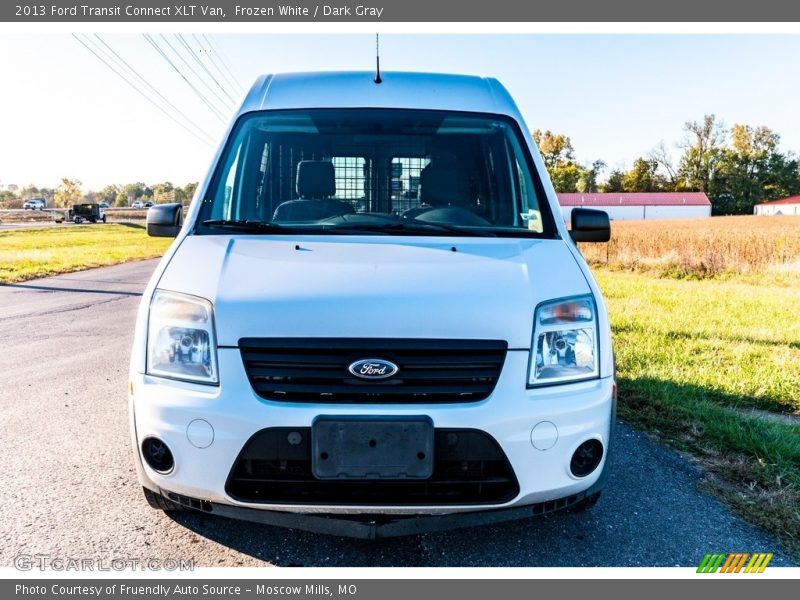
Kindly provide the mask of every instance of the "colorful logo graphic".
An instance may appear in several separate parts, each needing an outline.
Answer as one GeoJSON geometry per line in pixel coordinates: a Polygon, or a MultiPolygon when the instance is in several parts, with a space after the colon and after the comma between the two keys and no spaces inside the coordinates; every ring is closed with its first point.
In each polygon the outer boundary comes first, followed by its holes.
{"type": "Polygon", "coordinates": [[[707,553],[702,560],[697,570],[698,573],[737,573],[741,572],[746,573],[763,573],[772,558],[773,553],[730,553],[726,554],[722,553],[717,554],[707,553]]]}

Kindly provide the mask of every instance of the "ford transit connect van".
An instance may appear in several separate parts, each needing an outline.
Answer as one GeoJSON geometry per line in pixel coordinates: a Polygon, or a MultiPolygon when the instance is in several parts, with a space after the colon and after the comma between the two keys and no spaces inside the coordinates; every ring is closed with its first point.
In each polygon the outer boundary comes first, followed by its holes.
{"type": "Polygon", "coordinates": [[[585,509],[596,501],[606,478],[616,393],[609,323],[603,299],[574,241],[608,241],[610,224],[606,213],[575,208],[568,231],[541,158],[514,102],[497,80],[453,75],[386,73],[378,84],[371,73],[270,74],[255,81],[184,218],[180,205],[155,205],[147,215],[149,234],[177,237],[152,276],[139,310],[130,368],[130,420],[138,475],[150,505],[165,510],[192,509],[229,517],[342,535],[381,537],[529,516],[559,509],[585,509]]]}

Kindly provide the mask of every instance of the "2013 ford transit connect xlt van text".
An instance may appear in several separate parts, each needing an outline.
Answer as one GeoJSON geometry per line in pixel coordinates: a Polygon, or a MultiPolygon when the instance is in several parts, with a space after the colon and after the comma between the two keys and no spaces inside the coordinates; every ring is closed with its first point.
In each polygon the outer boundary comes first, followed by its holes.
{"type": "Polygon", "coordinates": [[[150,235],[178,236],[153,274],[139,310],[130,369],[130,417],[138,474],[149,504],[165,510],[194,509],[224,516],[341,535],[380,537],[518,518],[564,508],[584,509],[596,502],[605,479],[616,393],[609,324],[602,297],[574,241],[608,241],[610,224],[606,213],[575,208],[567,231],[542,160],[512,98],[496,80],[454,75],[387,73],[379,84],[370,73],[277,74],[259,78],[246,98],[183,221],[180,205],[155,205],[147,214],[150,235]]]}

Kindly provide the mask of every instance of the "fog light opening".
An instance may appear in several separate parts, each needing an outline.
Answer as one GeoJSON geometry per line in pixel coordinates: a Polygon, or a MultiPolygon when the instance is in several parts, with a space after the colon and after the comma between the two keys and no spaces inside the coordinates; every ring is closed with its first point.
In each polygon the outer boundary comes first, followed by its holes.
{"type": "Polygon", "coordinates": [[[142,452],[145,462],[155,471],[161,473],[168,473],[174,468],[174,459],[172,454],[165,442],[157,438],[149,437],[142,442],[142,452]]]}
{"type": "Polygon", "coordinates": [[[570,471],[576,477],[585,477],[594,471],[601,462],[603,455],[603,445],[598,439],[592,439],[584,442],[577,448],[572,457],[570,464],[570,471]]]}

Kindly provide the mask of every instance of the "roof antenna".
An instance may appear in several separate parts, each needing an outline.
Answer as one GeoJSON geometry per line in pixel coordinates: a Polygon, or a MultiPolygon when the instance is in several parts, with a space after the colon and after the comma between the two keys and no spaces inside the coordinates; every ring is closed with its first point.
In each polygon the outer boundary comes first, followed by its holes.
{"type": "Polygon", "coordinates": [[[374,80],[375,83],[378,84],[382,83],[382,80],[380,72],[380,67],[379,44],[379,34],[376,34],[376,74],[374,80]]]}

